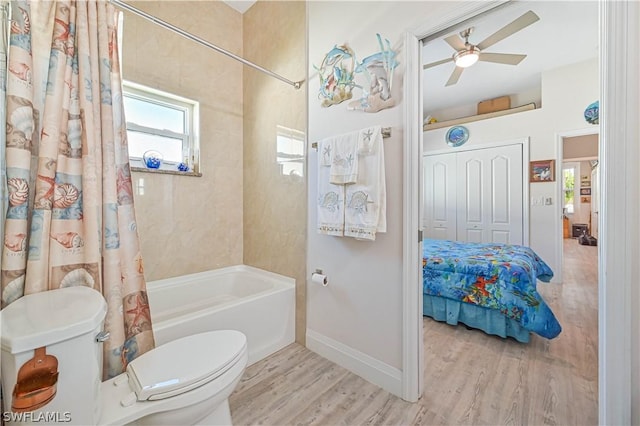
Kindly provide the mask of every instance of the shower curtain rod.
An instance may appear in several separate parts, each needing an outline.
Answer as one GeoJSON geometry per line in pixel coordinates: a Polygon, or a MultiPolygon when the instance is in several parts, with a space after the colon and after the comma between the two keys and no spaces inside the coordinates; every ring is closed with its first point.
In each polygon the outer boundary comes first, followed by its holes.
{"type": "Polygon", "coordinates": [[[107,0],[117,7],[123,9],[148,20],[182,36],[214,50],[262,72],[280,80],[292,86],[299,90],[304,80],[294,82],[272,71],[251,62],[209,42],[199,37],[185,31],[180,28],[158,18],[134,7],[120,0],[107,0]]]}

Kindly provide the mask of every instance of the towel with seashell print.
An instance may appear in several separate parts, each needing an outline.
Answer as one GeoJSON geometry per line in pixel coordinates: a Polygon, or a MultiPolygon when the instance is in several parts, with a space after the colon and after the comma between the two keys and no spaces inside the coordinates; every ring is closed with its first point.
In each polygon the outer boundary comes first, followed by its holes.
{"type": "Polygon", "coordinates": [[[374,241],[378,232],[386,232],[386,191],[383,138],[380,125],[370,128],[361,130],[358,143],[359,168],[356,183],[345,187],[345,222],[344,235],[358,239],[374,241]]]}
{"type": "Polygon", "coordinates": [[[335,184],[331,182],[331,165],[333,161],[333,154],[334,138],[326,138],[319,142],[318,147],[318,175],[317,188],[318,192],[317,211],[317,229],[318,233],[326,235],[341,236],[344,234],[344,185],[335,184]]]}
{"type": "Polygon", "coordinates": [[[360,240],[374,241],[378,232],[386,232],[386,190],[384,160],[384,150],[381,126],[373,126],[349,134],[326,138],[318,143],[318,199],[317,210],[318,214],[317,227],[318,233],[328,235],[353,237],[360,240]],[[337,184],[332,173],[334,156],[342,150],[336,149],[336,145],[353,137],[357,141],[355,153],[358,168],[348,170],[350,177],[345,184],[337,184]]]}

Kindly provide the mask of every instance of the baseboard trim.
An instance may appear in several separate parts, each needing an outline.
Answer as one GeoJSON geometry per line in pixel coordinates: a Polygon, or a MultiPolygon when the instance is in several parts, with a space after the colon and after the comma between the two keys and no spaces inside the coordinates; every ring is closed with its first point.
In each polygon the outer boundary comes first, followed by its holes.
{"type": "Polygon", "coordinates": [[[402,371],[372,357],[328,337],[308,329],[306,331],[306,344],[307,348],[376,385],[401,398],[402,396],[402,371]]]}

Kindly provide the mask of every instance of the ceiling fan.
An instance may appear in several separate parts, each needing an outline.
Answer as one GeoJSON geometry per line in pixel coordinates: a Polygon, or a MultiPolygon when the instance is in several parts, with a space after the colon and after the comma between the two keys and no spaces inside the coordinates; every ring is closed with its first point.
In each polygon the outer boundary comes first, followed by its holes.
{"type": "Polygon", "coordinates": [[[480,61],[512,65],[517,65],[527,56],[522,54],[509,54],[484,52],[484,50],[519,31],[534,23],[540,19],[533,11],[529,11],[524,14],[475,45],[468,42],[468,40],[473,31],[473,27],[464,30],[457,34],[450,35],[444,39],[456,52],[449,58],[423,65],[423,69],[434,67],[448,62],[453,61],[456,66],[445,86],[449,86],[457,83],[464,69],[480,61]]]}

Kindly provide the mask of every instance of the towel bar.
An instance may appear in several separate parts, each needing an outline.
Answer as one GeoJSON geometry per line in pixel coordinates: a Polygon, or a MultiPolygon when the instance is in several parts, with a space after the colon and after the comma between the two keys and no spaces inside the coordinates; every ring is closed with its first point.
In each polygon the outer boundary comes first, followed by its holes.
{"type": "MultiPolygon", "coordinates": [[[[391,127],[385,127],[381,129],[381,131],[383,138],[387,138],[391,136],[391,127]]],[[[318,146],[318,142],[313,142],[311,146],[312,146],[312,148],[317,150],[318,146]]]]}

